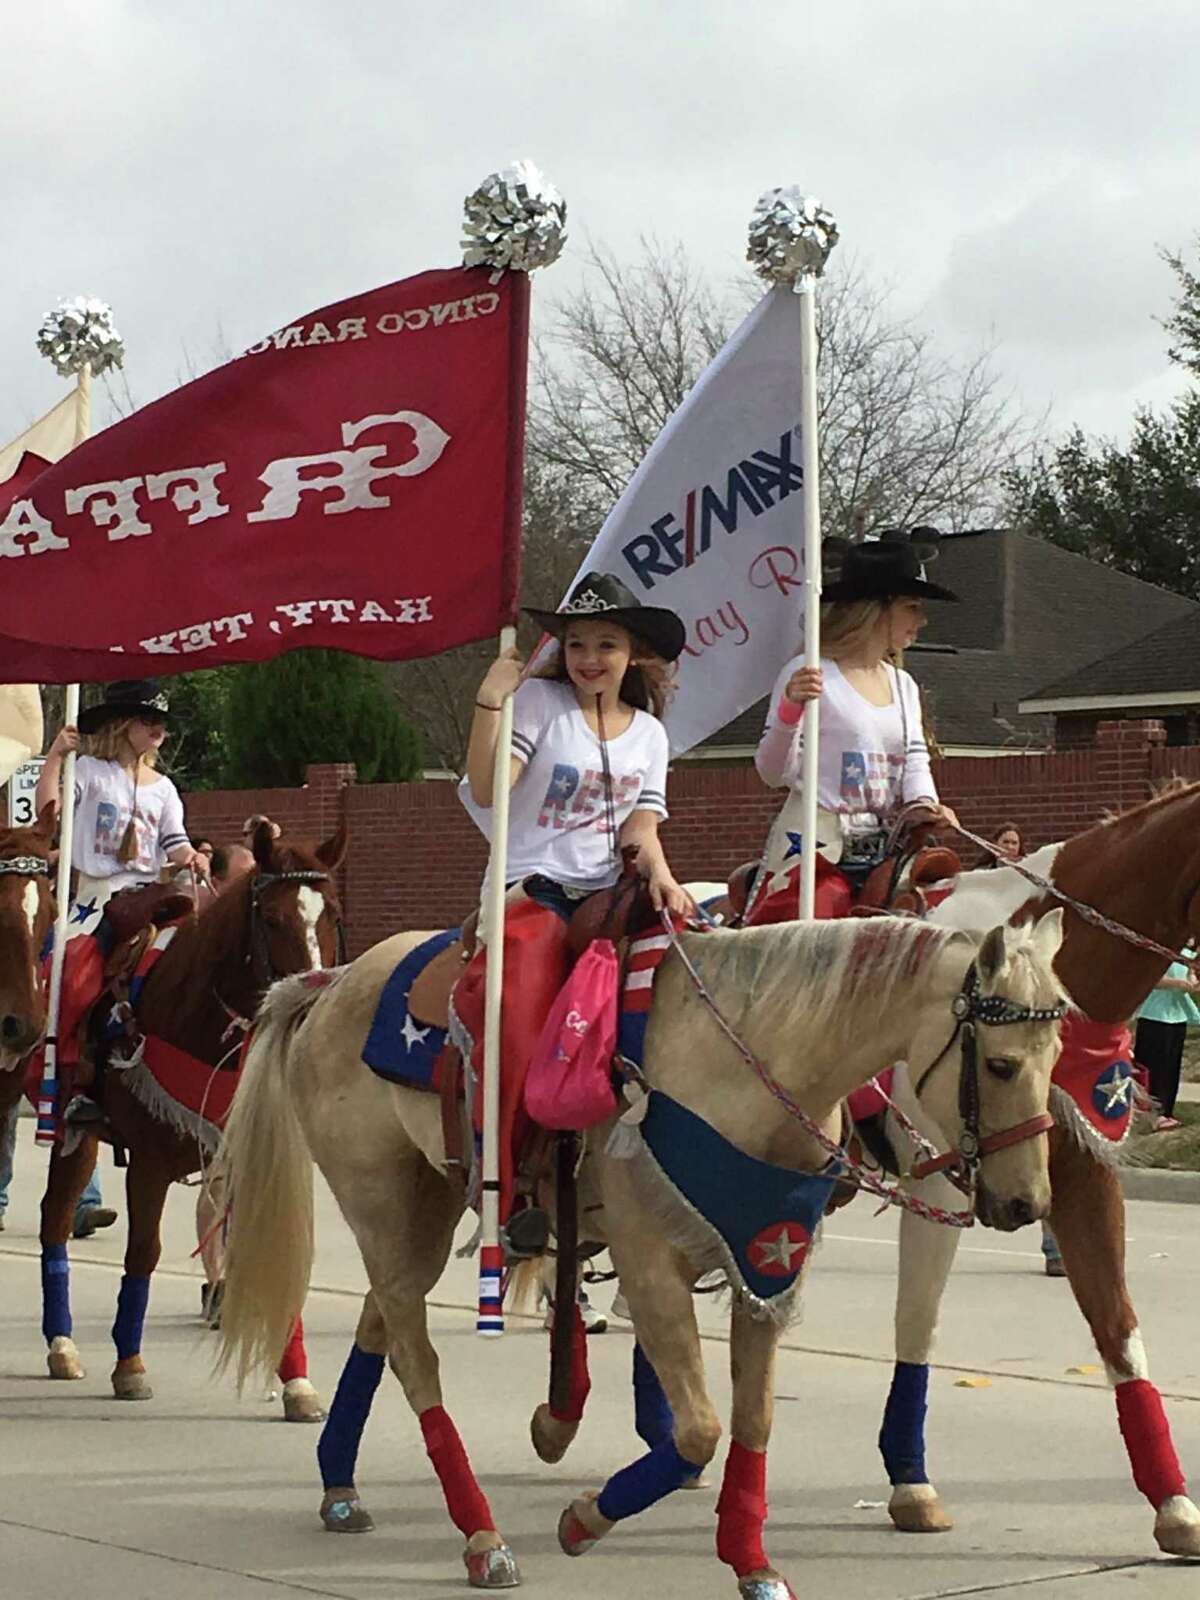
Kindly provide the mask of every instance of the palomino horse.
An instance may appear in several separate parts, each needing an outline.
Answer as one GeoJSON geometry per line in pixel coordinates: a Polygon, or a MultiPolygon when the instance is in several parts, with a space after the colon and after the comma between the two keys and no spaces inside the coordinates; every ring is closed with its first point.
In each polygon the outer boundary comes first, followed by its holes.
{"type": "Polygon", "coordinates": [[[45,1001],[39,971],[41,954],[53,919],[53,896],[50,884],[50,855],[55,824],[53,807],[47,807],[33,828],[12,829],[0,833],[0,1121],[19,1103],[24,1087],[24,1060],[41,1041],[45,1025],[45,1001]]]}
{"type": "MultiPolygon", "coordinates": [[[[442,1401],[437,1358],[427,1332],[426,1299],[443,1271],[463,1204],[461,1186],[447,1177],[439,1098],[383,1081],[360,1058],[384,984],[400,961],[431,935],[411,932],[384,941],[319,988],[300,978],[275,986],[265,1000],[223,1141],[220,1165],[232,1203],[222,1327],[224,1356],[243,1380],[258,1365],[273,1365],[303,1304],[312,1261],[312,1160],[319,1165],[356,1237],[371,1285],[318,1453],[325,1490],[320,1514],[332,1532],[371,1527],[353,1482],[358,1443],[387,1357],[417,1418],[451,1518],[464,1538],[469,1581],[478,1588],[512,1587],[520,1577],[442,1401]]],[[[1058,1028],[1028,1012],[1058,1001],[1050,965],[1061,921],[1054,913],[1035,931],[996,930],[983,941],[893,921],[793,925],[682,936],[680,950],[694,962],[717,1005],[803,1113],[836,1139],[843,1096],[901,1053],[928,1079],[926,1094],[947,1126],[955,1126],[963,1084],[977,1085],[984,1156],[978,1187],[979,1212],[1006,1229],[1039,1217],[1047,1204],[1045,1112],[1058,1028]],[[978,1028],[983,1070],[959,1068],[958,1029],[975,958],[984,996],[978,1028]]],[[[661,1379],[675,1422],[644,1459],[613,1478],[597,1500],[581,1499],[562,1515],[560,1544],[577,1555],[614,1524],[674,1490],[712,1459],[721,1429],[706,1392],[691,1290],[700,1270],[670,1241],[674,1235],[636,1180],[639,1163],[606,1153],[607,1124],[588,1135],[588,1158],[604,1209],[589,1214],[589,1234],[608,1240],[644,1353],[661,1379]]],[[[654,1096],[719,1131],[736,1156],[796,1187],[802,1173],[818,1171],[817,1217],[833,1182],[825,1150],[751,1074],[696,998],[679,951],[669,951],[661,969],[650,1013],[645,1069],[654,1096]]],[[[735,1297],[732,1340],[733,1441],[720,1510],[719,1550],[749,1595],[791,1594],[761,1553],[762,1485],[772,1405],[772,1362],[780,1324],[751,1296],[735,1297]]],[[[557,1421],[540,1406],[534,1417],[535,1445],[546,1460],[560,1456],[578,1422],[557,1421]]],[[[776,1252],[796,1276],[806,1252],[774,1211],[776,1252]]]]}
{"type": "MultiPolygon", "coordinates": [[[[253,841],[257,867],[239,878],[196,917],[183,921],[143,984],[134,1006],[138,1030],[191,1057],[201,1085],[214,1085],[218,1072],[233,1072],[243,1025],[254,1013],[263,991],[279,977],[331,964],[339,955],[339,908],[331,879],[346,849],[344,828],[314,850],[273,838],[264,823],[253,841]]],[[[127,1196],[128,1237],[113,1337],[118,1354],[111,1381],[117,1399],[150,1399],[152,1394],[140,1348],[150,1283],[161,1252],[161,1219],[169,1186],[202,1170],[215,1148],[215,1130],[204,1115],[184,1113],[156,1090],[143,1068],[108,1066],[102,1100],[115,1140],[128,1150],[127,1196]]],[[[71,1331],[66,1247],[78,1198],[94,1166],[97,1138],[88,1135],[68,1156],[55,1146],[42,1210],[43,1326],[52,1378],[78,1378],[85,1375],[71,1331]]],[[[287,1420],[319,1421],[323,1413],[307,1376],[299,1325],[280,1371],[287,1420]]]]}
{"type": "MultiPolygon", "coordinates": [[[[1074,1293],[1103,1360],[1135,1482],[1155,1510],[1155,1539],[1164,1553],[1200,1558],[1200,1513],[1190,1498],[1159,1394],[1149,1379],[1149,1365],[1124,1276],[1124,1199],[1115,1167],[1099,1154],[1102,1141],[1089,1139],[1068,1107],[1059,1107],[1060,1126],[1050,1135],[1051,1219],[1074,1293]]],[[[1027,858],[1023,864],[1078,901],[1173,950],[1200,938],[1200,784],[1173,786],[1156,799],[1027,858]]],[[[901,1218],[896,1367],[880,1442],[893,1489],[889,1509],[897,1528],[915,1532],[941,1531],[953,1525],[924,1469],[924,1392],[940,1303],[957,1247],[957,1234],[906,1212],[901,1218]]],[[[1122,1023],[1133,1014],[1164,972],[1167,959],[1091,924],[1068,908],[1055,969],[1077,1008],[1098,1023],[1122,1023]]],[[[928,920],[937,925],[977,931],[1006,918],[1015,923],[1041,912],[1053,900],[1009,867],[966,873],[928,920]]],[[[909,1185],[914,1193],[933,1201],[943,1181],[936,1178],[909,1185]]]]}

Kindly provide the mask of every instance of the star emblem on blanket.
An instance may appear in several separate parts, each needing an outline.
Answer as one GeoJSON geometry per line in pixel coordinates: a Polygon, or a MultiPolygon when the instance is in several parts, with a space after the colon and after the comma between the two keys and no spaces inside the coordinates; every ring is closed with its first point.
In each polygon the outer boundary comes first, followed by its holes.
{"type": "Polygon", "coordinates": [[[406,1012],[405,1019],[401,1031],[402,1037],[404,1038],[406,1051],[411,1051],[414,1045],[421,1043],[426,1039],[430,1031],[429,1027],[419,1027],[414,1021],[411,1015],[406,1012]]]}
{"type": "Polygon", "coordinates": [[[757,1272],[769,1277],[786,1277],[798,1272],[806,1257],[811,1238],[807,1229],[796,1221],[779,1221],[769,1225],[758,1233],[747,1245],[747,1257],[757,1272]]]}
{"type": "Polygon", "coordinates": [[[71,916],[71,921],[81,925],[87,922],[95,913],[97,909],[97,903],[94,898],[86,902],[81,901],[77,902],[71,916]]]}
{"type": "Polygon", "coordinates": [[[1128,1115],[1132,1108],[1132,1098],[1135,1081],[1129,1063],[1118,1059],[1096,1081],[1093,1091],[1093,1103],[1100,1116],[1110,1120],[1128,1115]]]}

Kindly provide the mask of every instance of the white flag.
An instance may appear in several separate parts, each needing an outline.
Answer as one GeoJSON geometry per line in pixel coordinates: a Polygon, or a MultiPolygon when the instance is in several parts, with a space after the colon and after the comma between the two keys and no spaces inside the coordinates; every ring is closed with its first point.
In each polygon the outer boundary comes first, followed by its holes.
{"type": "Polygon", "coordinates": [[[680,661],[679,688],[665,720],[673,755],[690,749],[767,694],[783,663],[802,648],[803,508],[801,457],[800,315],[794,294],[781,287],[770,292],[739,326],[659,435],[604,524],[571,587],[586,570],[617,574],[644,603],[669,607],[685,621],[688,641],[680,661]]]}

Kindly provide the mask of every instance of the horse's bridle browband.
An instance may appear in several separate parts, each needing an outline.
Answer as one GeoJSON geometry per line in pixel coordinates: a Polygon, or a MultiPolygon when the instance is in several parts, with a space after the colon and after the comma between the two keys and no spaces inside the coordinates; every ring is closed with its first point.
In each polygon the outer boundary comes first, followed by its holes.
{"type": "MultiPolygon", "coordinates": [[[[271,960],[268,939],[261,920],[260,909],[261,896],[266,889],[285,883],[313,884],[330,882],[331,873],[318,869],[290,869],[282,872],[257,871],[252,881],[249,900],[250,914],[250,929],[246,959],[247,965],[253,966],[257,950],[261,947],[266,982],[264,988],[282,976],[275,969],[271,960]]],[[[334,916],[337,945],[337,959],[340,964],[345,959],[345,938],[343,920],[335,908],[334,916]]]]}
{"type": "Polygon", "coordinates": [[[9,874],[28,876],[50,875],[50,864],[45,859],[35,856],[16,856],[7,858],[0,858],[0,875],[9,874]]]}

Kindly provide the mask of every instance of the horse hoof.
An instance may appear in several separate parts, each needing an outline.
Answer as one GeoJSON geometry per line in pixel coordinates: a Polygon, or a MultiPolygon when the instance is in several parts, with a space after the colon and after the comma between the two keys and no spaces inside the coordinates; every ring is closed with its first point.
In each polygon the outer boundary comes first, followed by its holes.
{"type": "Polygon", "coordinates": [[[58,1380],[70,1380],[83,1379],[86,1374],[73,1341],[70,1337],[59,1336],[52,1340],[47,1355],[48,1377],[58,1380]]]}
{"type": "Polygon", "coordinates": [[[112,1386],[114,1398],[127,1401],[147,1401],[153,1399],[153,1391],[145,1372],[127,1371],[116,1369],[112,1375],[112,1386]]]}
{"type": "Polygon", "coordinates": [[[1191,1500],[1184,1496],[1176,1496],[1168,1500],[1159,1508],[1155,1525],[1155,1538],[1160,1550],[1169,1555],[1192,1560],[1200,1559],[1200,1512],[1191,1500]]]}
{"type": "Polygon", "coordinates": [[[796,1600],[794,1592],[788,1583],[777,1573],[769,1569],[760,1573],[747,1575],[739,1579],[738,1590],[742,1600],[796,1600]]]}
{"type": "Polygon", "coordinates": [[[552,1414],[548,1405],[543,1403],[536,1408],[531,1418],[530,1429],[531,1440],[536,1453],[543,1462],[556,1463],[562,1459],[577,1432],[579,1424],[556,1419],[552,1414]]]}
{"type": "Polygon", "coordinates": [[[374,1530],[373,1520],[352,1487],[350,1488],[326,1491],[320,1509],[320,1518],[326,1530],[337,1533],[362,1533],[374,1530]]]}
{"type": "Polygon", "coordinates": [[[888,1506],[889,1514],[896,1530],[907,1533],[936,1533],[950,1530],[953,1526],[953,1520],[943,1507],[934,1486],[927,1484],[896,1485],[888,1506]]]}
{"type": "Polygon", "coordinates": [[[317,1423],[324,1420],[325,1413],[317,1393],[309,1380],[304,1378],[291,1379],[284,1385],[283,1394],[284,1417],[286,1421],[300,1423],[317,1423]]]}
{"type": "Polygon", "coordinates": [[[574,1557],[586,1554],[612,1526],[595,1508],[595,1494],[587,1494],[578,1498],[562,1512],[558,1523],[557,1534],[560,1547],[565,1554],[574,1557]]]}
{"type": "Polygon", "coordinates": [[[498,1546],[476,1551],[465,1550],[463,1558],[467,1571],[469,1586],[482,1589],[505,1589],[520,1586],[521,1577],[514,1552],[508,1545],[503,1543],[498,1546]]]}

